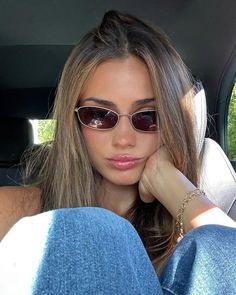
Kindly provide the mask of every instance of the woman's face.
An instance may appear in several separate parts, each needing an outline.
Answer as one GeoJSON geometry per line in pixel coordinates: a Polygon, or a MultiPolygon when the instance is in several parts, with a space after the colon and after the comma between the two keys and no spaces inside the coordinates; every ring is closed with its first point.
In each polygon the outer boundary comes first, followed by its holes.
{"type": "MultiPolygon", "coordinates": [[[[138,182],[146,162],[149,156],[154,153],[160,144],[160,133],[146,133],[135,130],[132,126],[127,116],[121,116],[119,122],[113,129],[107,130],[97,130],[81,125],[82,132],[93,167],[102,175],[105,180],[113,184],[120,185],[132,185],[138,182]]],[[[138,111],[148,109],[155,109],[154,95],[147,66],[139,59],[133,56],[123,59],[110,59],[98,65],[96,69],[88,78],[81,94],[80,106],[96,106],[108,108],[119,113],[131,114],[138,111]]]]}

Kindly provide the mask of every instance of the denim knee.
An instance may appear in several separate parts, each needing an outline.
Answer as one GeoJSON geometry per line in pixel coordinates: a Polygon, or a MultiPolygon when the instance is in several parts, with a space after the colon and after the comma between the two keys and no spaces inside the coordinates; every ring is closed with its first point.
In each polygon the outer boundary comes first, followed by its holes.
{"type": "Polygon", "coordinates": [[[35,294],[42,294],[48,290],[54,290],[55,294],[78,294],[78,289],[83,294],[115,294],[119,291],[120,294],[159,294],[160,286],[154,269],[142,243],[137,233],[131,224],[125,219],[106,209],[91,207],[84,207],[77,209],[69,209],[55,210],[49,232],[48,244],[40,267],[38,273],[38,278],[35,282],[34,289],[37,290],[35,294]]]}
{"type": "Polygon", "coordinates": [[[233,228],[225,226],[212,224],[207,224],[209,225],[204,225],[196,228],[190,231],[189,233],[185,235],[184,239],[194,239],[199,243],[210,243],[214,242],[219,243],[223,243],[223,242],[220,238],[224,237],[224,241],[226,239],[228,239],[230,243],[232,237],[235,242],[236,228],[233,228]]]}
{"type": "Polygon", "coordinates": [[[0,294],[41,294],[114,294],[160,294],[160,285],[154,269],[142,243],[136,231],[128,221],[108,210],[100,208],[85,207],[87,208],[60,209],[47,212],[31,217],[24,218],[15,225],[0,246],[0,255],[1,259],[0,270],[1,277],[0,284],[0,294]]]}
{"type": "Polygon", "coordinates": [[[236,229],[224,226],[216,225],[205,225],[194,229],[184,236],[169,259],[164,269],[160,279],[162,286],[164,290],[171,290],[172,294],[189,294],[193,295],[202,294],[236,294],[236,251],[235,247],[236,243],[236,229]]]}

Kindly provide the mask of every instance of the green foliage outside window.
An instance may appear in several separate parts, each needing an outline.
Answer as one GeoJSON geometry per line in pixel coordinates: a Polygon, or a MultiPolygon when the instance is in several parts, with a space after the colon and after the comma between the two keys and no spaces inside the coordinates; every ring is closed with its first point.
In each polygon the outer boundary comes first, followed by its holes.
{"type": "Polygon", "coordinates": [[[229,107],[228,118],[228,155],[229,159],[234,160],[236,160],[236,82],[235,84],[232,93],[231,99],[229,107]]]}
{"type": "Polygon", "coordinates": [[[38,141],[39,143],[43,143],[52,141],[54,137],[54,133],[56,121],[54,120],[38,120],[38,141]]]}

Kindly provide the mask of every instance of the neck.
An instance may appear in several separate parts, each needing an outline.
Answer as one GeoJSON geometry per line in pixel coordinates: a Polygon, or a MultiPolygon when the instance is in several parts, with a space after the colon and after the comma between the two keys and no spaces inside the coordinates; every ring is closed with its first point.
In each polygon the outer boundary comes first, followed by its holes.
{"type": "Polygon", "coordinates": [[[132,206],[137,197],[137,185],[124,186],[116,185],[113,184],[104,179],[102,182],[102,185],[97,195],[97,199],[99,204],[101,207],[109,210],[123,217],[125,217],[128,211],[132,206]]]}

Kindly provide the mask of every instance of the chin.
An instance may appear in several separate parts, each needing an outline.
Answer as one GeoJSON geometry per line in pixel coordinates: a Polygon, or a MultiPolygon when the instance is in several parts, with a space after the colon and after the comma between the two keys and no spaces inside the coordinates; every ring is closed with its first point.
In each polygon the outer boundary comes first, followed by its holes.
{"type": "Polygon", "coordinates": [[[140,179],[140,175],[135,177],[134,175],[129,175],[131,176],[125,176],[111,177],[107,178],[108,181],[116,185],[127,186],[133,185],[139,182],[140,179]]]}

